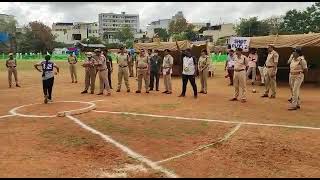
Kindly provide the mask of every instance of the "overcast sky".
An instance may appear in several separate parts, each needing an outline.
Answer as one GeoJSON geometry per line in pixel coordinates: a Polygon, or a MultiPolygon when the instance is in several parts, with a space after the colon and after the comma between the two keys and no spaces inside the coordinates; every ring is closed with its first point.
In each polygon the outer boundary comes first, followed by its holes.
{"type": "Polygon", "coordinates": [[[119,13],[123,11],[130,14],[139,14],[140,18],[140,27],[143,29],[152,21],[160,19],[170,18],[178,11],[182,11],[188,22],[211,22],[212,24],[216,24],[220,22],[231,23],[235,23],[241,17],[257,16],[261,19],[276,15],[283,15],[287,10],[294,9],[302,10],[314,3],[310,2],[0,2],[0,13],[15,15],[20,26],[28,22],[37,20],[43,22],[51,27],[53,22],[89,22],[98,21],[98,14],[103,12],[108,13],[108,12],[119,13]]]}

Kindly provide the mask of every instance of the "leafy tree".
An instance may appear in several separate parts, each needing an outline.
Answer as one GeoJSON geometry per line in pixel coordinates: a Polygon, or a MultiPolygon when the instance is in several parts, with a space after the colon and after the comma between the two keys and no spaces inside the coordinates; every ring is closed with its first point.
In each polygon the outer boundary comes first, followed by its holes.
{"type": "Polygon", "coordinates": [[[246,37],[259,36],[264,36],[269,34],[270,29],[269,24],[263,21],[259,21],[257,17],[252,17],[247,19],[241,18],[240,17],[240,22],[239,24],[235,26],[235,30],[237,34],[237,35],[246,37]]]}
{"type": "Polygon", "coordinates": [[[155,34],[159,34],[158,35],[161,40],[166,42],[166,40],[167,42],[170,36],[167,31],[166,29],[160,28],[155,28],[154,31],[155,34]]]}
{"type": "Polygon", "coordinates": [[[191,30],[195,27],[191,24],[188,24],[185,18],[181,17],[183,18],[179,18],[175,20],[172,20],[169,24],[169,30],[168,30],[170,35],[174,34],[178,34],[184,32],[188,31],[186,30],[191,30]]]}
{"type": "Polygon", "coordinates": [[[134,40],[134,36],[132,28],[129,28],[131,27],[127,25],[125,26],[119,30],[114,34],[114,38],[119,40],[122,44],[126,44],[128,48],[129,46],[134,40]]]}
{"type": "Polygon", "coordinates": [[[303,11],[291,10],[286,13],[283,19],[284,19],[283,23],[281,25],[281,31],[282,33],[291,34],[297,34],[313,32],[320,32],[320,25],[319,27],[320,21],[320,3],[316,1],[316,3],[311,6],[312,7],[308,7],[303,11]]]}
{"type": "Polygon", "coordinates": [[[80,42],[82,43],[87,44],[102,44],[102,42],[100,38],[99,37],[89,36],[88,39],[84,39],[80,42]]]}
{"type": "Polygon", "coordinates": [[[40,22],[36,21],[32,22],[31,22],[26,26],[24,27],[25,31],[25,33],[19,33],[17,36],[17,41],[18,51],[23,53],[30,52],[43,52],[41,53],[51,52],[54,48],[55,38],[51,32],[51,28],[40,22]]]}
{"type": "Polygon", "coordinates": [[[264,20],[265,23],[268,24],[269,28],[269,33],[273,35],[280,34],[281,32],[281,26],[283,22],[283,16],[273,16],[264,20]]]}
{"type": "Polygon", "coordinates": [[[178,41],[187,40],[187,38],[186,33],[183,32],[178,34],[173,34],[173,36],[172,36],[174,41],[178,41]]]}

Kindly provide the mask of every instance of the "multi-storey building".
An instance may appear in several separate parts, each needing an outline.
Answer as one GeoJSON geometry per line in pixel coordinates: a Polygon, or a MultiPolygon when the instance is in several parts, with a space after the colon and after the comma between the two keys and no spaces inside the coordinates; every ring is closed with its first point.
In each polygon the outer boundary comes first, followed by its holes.
{"type": "Polygon", "coordinates": [[[138,33],[140,29],[139,20],[139,15],[137,14],[127,14],[124,12],[120,13],[122,14],[108,13],[100,13],[99,16],[99,35],[108,42],[111,43],[116,43],[120,41],[116,39],[115,40],[114,35],[117,31],[125,26],[130,26],[128,27],[132,28],[134,34],[138,33]]]}
{"type": "Polygon", "coordinates": [[[159,19],[159,20],[151,22],[151,23],[147,25],[147,35],[150,39],[151,38],[154,36],[154,29],[159,28],[166,29],[168,32],[169,28],[169,25],[171,21],[171,19],[159,19]]]}
{"type": "Polygon", "coordinates": [[[52,34],[56,36],[56,41],[61,42],[68,44],[73,44],[89,37],[99,37],[98,26],[98,22],[90,23],[74,22],[76,23],[54,23],[52,26],[52,34]]]}

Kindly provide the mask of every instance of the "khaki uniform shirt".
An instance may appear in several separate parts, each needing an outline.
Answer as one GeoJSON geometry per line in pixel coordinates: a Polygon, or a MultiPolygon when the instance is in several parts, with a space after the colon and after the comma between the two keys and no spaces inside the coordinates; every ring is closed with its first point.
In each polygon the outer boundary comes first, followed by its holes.
{"type": "Polygon", "coordinates": [[[141,69],[147,68],[149,63],[149,57],[147,56],[141,57],[143,56],[138,56],[137,59],[137,67],[141,69]]]}
{"type": "Polygon", "coordinates": [[[101,55],[99,56],[95,56],[95,65],[97,65],[97,70],[102,71],[107,69],[107,61],[105,56],[101,55]]]}
{"type": "Polygon", "coordinates": [[[118,64],[118,65],[122,67],[127,66],[128,66],[128,59],[129,61],[128,55],[124,53],[123,55],[119,53],[117,56],[118,64]]]}
{"type": "Polygon", "coordinates": [[[89,71],[94,68],[94,58],[92,57],[89,61],[89,58],[86,59],[84,63],[85,67],[85,70],[88,71],[89,71]]]}
{"type": "Polygon", "coordinates": [[[272,52],[268,53],[267,59],[266,62],[266,66],[276,66],[275,62],[276,63],[278,63],[279,58],[279,54],[275,51],[273,50],[272,52]]]}
{"type": "Polygon", "coordinates": [[[248,65],[248,60],[246,56],[245,55],[241,55],[239,58],[238,55],[235,54],[234,57],[234,69],[237,70],[241,70],[246,69],[246,68],[248,65]]]}
{"type": "Polygon", "coordinates": [[[203,70],[208,68],[210,64],[209,57],[208,56],[202,57],[204,56],[200,56],[199,60],[198,65],[199,70],[203,70]]]}
{"type": "Polygon", "coordinates": [[[303,56],[300,56],[296,58],[292,58],[290,64],[290,72],[294,72],[295,73],[299,72],[303,72],[304,69],[307,69],[307,63],[303,56]]]}
{"type": "Polygon", "coordinates": [[[68,59],[69,64],[75,64],[77,61],[75,56],[69,56],[68,59]]]}
{"type": "Polygon", "coordinates": [[[16,67],[16,60],[14,59],[10,60],[9,58],[6,62],[6,65],[9,67],[16,67]]]}

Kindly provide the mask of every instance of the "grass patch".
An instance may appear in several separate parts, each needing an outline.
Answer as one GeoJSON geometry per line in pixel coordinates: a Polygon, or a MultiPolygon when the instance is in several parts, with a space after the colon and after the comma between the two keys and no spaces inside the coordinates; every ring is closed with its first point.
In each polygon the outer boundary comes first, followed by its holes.
{"type": "Polygon", "coordinates": [[[52,128],[46,130],[41,132],[40,135],[41,137],[46,139],[51,142],[55,143],[60,144],[67,147],[78,147],[84,145],[89,144],[89,141],[85,138],[77,136],[70,134],[65,133],[64,131],[52,128]]]}

